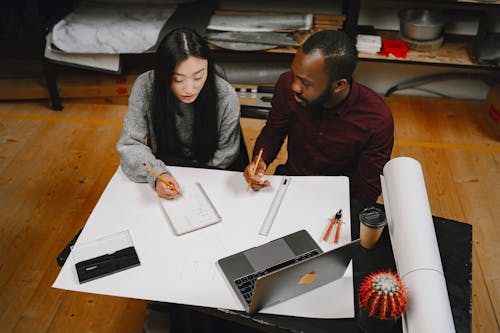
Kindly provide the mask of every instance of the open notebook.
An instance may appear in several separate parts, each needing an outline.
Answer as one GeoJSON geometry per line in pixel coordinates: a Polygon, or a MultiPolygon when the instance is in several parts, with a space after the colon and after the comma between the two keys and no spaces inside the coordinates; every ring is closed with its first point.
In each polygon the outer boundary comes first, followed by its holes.
{"type": "Polygon", "coordinates": [[[181,196],[173,200],[168,200],[160,198],[160,205],[164,214],[172,227],[175,234],[180,235],[217,223],[221,221],[221,217],[212,203],[208,196],[199,182],[184,184],[181,188],[181,196]]]}

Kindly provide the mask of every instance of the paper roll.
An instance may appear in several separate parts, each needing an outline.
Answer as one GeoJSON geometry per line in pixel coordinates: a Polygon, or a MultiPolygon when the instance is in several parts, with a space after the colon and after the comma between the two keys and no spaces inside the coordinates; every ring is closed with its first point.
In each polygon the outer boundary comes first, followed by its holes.
{"type": "Polygon", "coordinates": [[[404,156],[390,161],[383,168],[385,184],[385,191],[382,196],[391,210],[386,212],[391,240],[400,276],[403,277],[410,272],[420,269],[431,269],[443,273],[433,222],[428,200],[422,169],[418,161],[404,156]]]}
{"type": "Polygon", "coordinates": [[[408,306],[405,315],[404,332],[421,332],[432,333],[455,332],[453,319],[450,307],[449,302],[444,275],[438,272],[430,270],[419,270],[408,274],[405,278],[402,279],[403,283],[407,288],[408,302],[408,306]]]}
{"type": "Polygon", "coordinates": [[[398,272],[408,291],[408,308],[404,316],[403,327],[404,332],[455,332],[452,314],[451,310],[431,213],[424,180],[423,172],[419,162],[414,159],[406,157],[399,157],[388,162],[384,167],[381,182],[389,233],[398,272]]]}
{"type": "Polygon", "coordinates": [[[289,64],[285,62],[270,61],[262,62],[238,62],[231,60],[220,61],[220,63],[223,68],[229,82],[241,84],[265,84],[269,83],[274,84],[281,74],[289,70],[289,64]]]}

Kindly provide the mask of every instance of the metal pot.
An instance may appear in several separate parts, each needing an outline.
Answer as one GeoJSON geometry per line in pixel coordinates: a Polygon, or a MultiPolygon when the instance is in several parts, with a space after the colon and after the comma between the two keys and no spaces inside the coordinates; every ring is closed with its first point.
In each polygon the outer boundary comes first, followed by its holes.
{"type": "Polygon", "coordinates": [[[399,12],[401,33],[406,37],[414,40],[423,41],[435,40],[441,36],[447,20],[445,16],[441,12],[424,9],[404,9],[399,12]]]}

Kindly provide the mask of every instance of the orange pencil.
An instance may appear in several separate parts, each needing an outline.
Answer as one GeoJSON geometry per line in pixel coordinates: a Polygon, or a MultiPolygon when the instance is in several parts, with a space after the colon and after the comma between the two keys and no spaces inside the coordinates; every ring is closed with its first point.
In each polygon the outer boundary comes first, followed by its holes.
{"type": "Polygon", "coordinates": [[[145,162],[144,165],[148,171],[152,173],[155,176],[162,182],[168,186],[171,190],[176,192],[179,193],[179,191],[172,182],[167,180],[164,178],[148,165],[145,162]]]}
{"type": "Polygon", "coordinates": [[[339,235],[340,226],[342,223],[342,218],[340,217],[337,223],[336,232],[335,230],[334,241],[332,242],[337,243],[339,235]]]}
{"type": "MultiPolygon", "coordinates": [[[[262,156],[263,150],[263,148],[262,147],[259,151],[257,158],[251,173],[251,176],[254,176],[258,165],[262,156]]],[[[251,187],[251,183],[249,180],[247,190],[251,187]]]]}

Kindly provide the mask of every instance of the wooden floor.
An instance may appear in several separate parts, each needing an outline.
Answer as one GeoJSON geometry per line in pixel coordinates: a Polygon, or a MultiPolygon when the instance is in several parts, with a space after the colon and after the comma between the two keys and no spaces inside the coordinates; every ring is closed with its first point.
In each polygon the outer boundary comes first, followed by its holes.
{"type": "MultiPolygon", "coordinates": [[[[101,103],[93,104],[64,100],[64,112],[52,112],[46,102],[0,102],[0,332],[141,332],[145,313],[145,301],[65,291],[50,288],[59,271],[55,258],[63,247],[84,224],[119,162],[115,144],[119,136],[126,106],[101,103]]],[[[500,195],[500,143],[494,140],[490,131],[482,117],[485,103],[479,102],[394,96],[386,100],[393,111],[396,125],[396,139],[393,156],[412,156],[422,163],[432,214],[473,224],[473,287],[472,332],[498,332],[500,312],[500,236],[498,224],[500,195]]]]}

